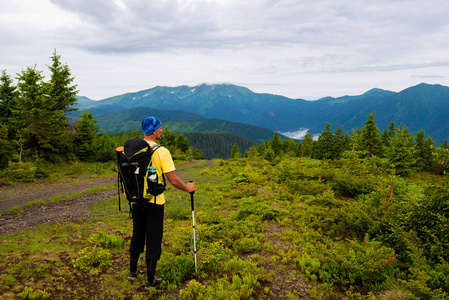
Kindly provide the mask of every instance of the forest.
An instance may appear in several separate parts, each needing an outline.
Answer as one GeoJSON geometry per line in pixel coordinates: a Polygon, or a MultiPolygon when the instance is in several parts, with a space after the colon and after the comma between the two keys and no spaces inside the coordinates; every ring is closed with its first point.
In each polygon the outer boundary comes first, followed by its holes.
{"type": "MultiPolygon", "coordinates": [[[[405,125],[392,123],[383,133],[378,130],[374,112],[368,115],[364,126],[349,133],[327,124],[316,141],[308,133],[302,142],[281,138],[276,132],[271,139],[242,151],[235,142],[228,159],[215,159],[215,166],[200,170],[187,170],[185,175],[196,182],[198,267],[194,266],[191,250],[191,224],[189,206],[179,191],[168,191],[167,217],[164,238],[164,251],[157,273],[165,279],[160,289],[152,289],[147,293],[156,299],[275,299],[281,295],[289,299],[449,299],[449,192],[448,188],[449,148],[447,141],[437,147],[423,131],[410,133],[405,125]]],[[[83,223],[63,222],[38,228],[2,237],[0,268],[7,271],[0,275],[0,294],[25,299],[44,299],[56,296],[68,298],[87,298],[144,299],[148,295],[131,284],[119,279],[127,273],[126,249],[132,232],[128,216],[116,210],[117,197],[104,200],[93,208],[95,217],[83,223]]],[[[68,168],[73,161],[89,165],[101,164],[104,173],[115,174],[115,148],[131,137],[140,136],[138,131],[115,134],[99,133],[93,115],[84,111],[72,126],[67,117],[75,100],[76,88],[67,65],[62,65],[56,52],[52,55],[51,80],[45,83],[40,71],[29,67],[17,76],[17,87],[4,70],[1,78],[0,187],[53,176],[59,167],[68,168]]],[[[192,149],[187,138],[165,127],[160,143],[169,149],[177,163],[202,157],[200,151],[192,149]]],[[[19,214],[25,208],[15,208],[19,214]]]]}

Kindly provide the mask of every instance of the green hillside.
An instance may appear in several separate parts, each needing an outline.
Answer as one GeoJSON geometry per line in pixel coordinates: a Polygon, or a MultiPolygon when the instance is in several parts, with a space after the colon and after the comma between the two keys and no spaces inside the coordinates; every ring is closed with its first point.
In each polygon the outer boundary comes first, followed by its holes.
{"type": "Polygon", "coordinates": [[[190,146],[201,151],[205,159],[212,159],[217,158],[228,159],[230,156],[231,150],[235,143],[237,145],[242,155],[253,146],[257,145],[257,143],[248,139],[234,134],[228,133],[208,133],[188,132],[184,132],[183,135],[188,138],[190,146]]]}
{"type": "Polygon", "coordinates": [[[274,131],[261,127],[235,122],[231,122],[218,119],[203,119],[201,120],[167,120],[166,123],[172,131],[179,132],[189,132],[212,133],[232,133],[241,136],[258,143],[261,143],[273,136],[274,131]]]}
{"type": "Polygon", "coordinates": [[[136,130],[141,131],[141,120],[149,116],[156,116],[162,121],[164,126],[168,126],[171,131],[178,132],[218,133],[229,133],[237,135],[257,143],[261,143],[273,136],[274,131],[264,128],[247,124],[216,119],[207,119],[199,115],[182,111],[168,111],[149,108],[139,107],[130,109],[113,114],[103,114],[95,115],[95,119],[100,127],[99,130],[100,133],[105,131],[109,133],[136,130]]]}
{"type": "Polygon", "coordinates": [[[149,116],[157,116],[162,122],[166,123],[167,120],[176,119],[181,119],[185,120],[194,119],[204,119],[203,117],[196,114],[179,111],[172,111],[162,110],[144,107],[138,107],[111,114],[101,114],[95,115],[95,119],[100,127],[99,132],[105,131],[109,133],[136,130],[141,131],[141,121],[149,116]]]}
{"type": "Polygon", "coordinates": [[[292,99],[276,95],[254,93],[247,88],[231,85],[208,85],[204,84],[193,87],[184,86],[176,87],[158,87],[134,93],[130,93],[98,101],[89,101],[85,99],[76,106],[82,109],[87,108],[93,112],[95,116],[106,113],[115,113],[135,107],[148,107],[166,110],[180,110],[196,114],[206,118],[212,118],[254,125],[281,132],[293,131],[307,127],[312,134],[319,134],[324,127],[326,122],[336,126],[341,125],[344,130],[348,131],[363,126],[366,115],[376,111],[379,126],[381,130],[387,128],[391,121],[408,126],[413,133],[423,129],[428,136],[432,136],[437,144],[441,143],[449,136],[449,87],[438,85],[421,84],[404,90],[398,93],[379,89],[373,89],[361,95],[353,96],[345,96],[337,98],[328,97],[313,101],[308,101],[301,99],[292,99]]]}

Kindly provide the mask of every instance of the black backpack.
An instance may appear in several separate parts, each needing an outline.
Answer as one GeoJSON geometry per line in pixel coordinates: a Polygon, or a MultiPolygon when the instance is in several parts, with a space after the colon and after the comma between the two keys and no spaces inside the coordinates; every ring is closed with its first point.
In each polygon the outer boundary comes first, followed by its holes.
{"type": "Polygon", "coordinates": [[[121,211],[120,202],[120,189],[127,199],[130,206],[130,212],[132,209],[132,204],[144,204],[150,202],[153,197],[156,204],[156,197],[164,192],[166,185],[165,177],[162,173],[163,180],[163,184],[159,183],[159,179],[154,167],[152,165],[152,154],[161,146],[156,144],[151,147],[144,139],[135,138],[126,141],[123,147],[116,148],[118,171],[118,187],[119,209],[121,211]]]}

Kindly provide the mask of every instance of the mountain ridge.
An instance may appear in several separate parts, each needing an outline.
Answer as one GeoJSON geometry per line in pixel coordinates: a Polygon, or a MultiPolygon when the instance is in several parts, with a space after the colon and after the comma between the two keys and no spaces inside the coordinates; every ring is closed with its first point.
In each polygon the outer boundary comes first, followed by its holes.
{"type": "Polygon", "coordinates": [[[78,107],[82,110],[87,109],[92,111],[95,116],[106,113],[112,114],[139,106],[163,110],[179,110],[199,115],[205,118],[212,118],[258,126],[279,132],[294,131],[305,127],[313,134],[318,134],[323,130],[326,123],[330,123],[334,130],[340,124],[344,130],[349,132],[354,128],[362,128],[369,113],[376,112],[376,122],[380,130],[387,128],[391,121],[407,126],[412,133],[422,129],[427,135],[433,137],[436,143],[440,143],[449,136],[449,87],[433,84],[422,83],[397,92],[393,92],[377,88],[371,89],[361,95],[336,97],[326,97],[313,101],[301,99],[293,99],[278,95],[254,93],[249,88],[228,84],[217,84],[213,85],[203,84],[192,87],[186,85],[175,87],[158,87],[111,97],[98,101],[90,100],[86,97],[81,98],[78,107]]]}

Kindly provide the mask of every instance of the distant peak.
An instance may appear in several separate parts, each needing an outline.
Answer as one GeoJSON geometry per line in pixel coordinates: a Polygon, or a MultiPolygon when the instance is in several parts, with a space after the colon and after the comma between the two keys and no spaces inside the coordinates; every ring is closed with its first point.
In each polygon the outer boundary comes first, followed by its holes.
{"type": "Polygon", "coordinates": [[[373,88],[369,90],[362,95],[366,95],[381,94],[386,93],[395,93],[390,91],[389,91],[378,88],[373,88]]]}

